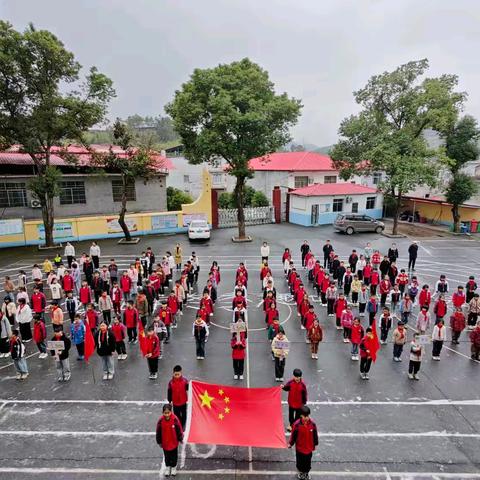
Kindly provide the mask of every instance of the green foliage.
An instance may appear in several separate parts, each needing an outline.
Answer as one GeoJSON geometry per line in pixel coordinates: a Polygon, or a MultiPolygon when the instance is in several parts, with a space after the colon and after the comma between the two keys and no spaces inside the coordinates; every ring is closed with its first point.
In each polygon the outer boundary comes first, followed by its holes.
{"type": "Polygon", "coordinates": [[[468,201],[471,197],[477,193],[478,189],[476,181],[470,176],[466,174],[457,172],[453,176],[448,185],[446,191],[446,200],[450,203],[454,205],[460,205],[468,201]]]}
{"type": "MultiPolygon", "coordinates": [[[[302,106],[299,100],[289,98],[286,93],[277,95],[266,71],[256,64],[246,58],[240,61],[222,65],[209,69],[195,69],[191,77],[175,94],[173,101],[167,105],[165,109],[172,119],[174,127],[180,136],[185,149],[185,156],[193,164],[208,162],[213,165],[217,165],[221,157],[227,162],[229,174],[237,178],[235,193],[238,204],[243,204],[245,180],[255,175],[248,165],[249,159],[273,152],[290,140],[289,128],[297,121],[302,106]]],[[[242,206],[238,212],[239,238],[245,237],[245,225],[242,206]]]]}
{"type": "Polygon", "coordinates": [[[264,207],[269,206],[269,202],[267,198],[264,193],[260,191],[256,191],[252,198],[252,207],[264,207]]]}
{"type": "Polygon", "coordinates": [[[234,200],[232,194],[227,192],[222,192],[218,197],[218,205],[220,209],[224,209],[237,208],[234,206],[234,200]]]}
{"type": "Polygon", "coordinates": [[[81,82],[80,77],[81,65],[75,61],[73,54],[66,49],[60,40],[50,32],[43,30],[37,30],[31,25],[22,33],[15,30],[8,22],[0,21],[0,137],[5,144],[18,143],[33,160],[37,177],[31,184],[34,192],[41,202],[45,229],[46,244],[51,245],[53,241],[53,197],[59,192],[54,181],[60,177],[50,167],[51,146],[60,144],[65,139],[80,139],[85,131],[92,126],[102,121],[111,98],[115,95],[111,80],[92,67],[81,82]]]}
{"type": "Polygon", "coordinates": [[[193,202],[193,198],[188,194],[176,188],[172,187],[167,187],[167,211],[176,211],[181,210],[182,204],[188,204],[193,202]]]}
{"type": "Polygon", "coordinates": [[[376,171],[385,173],[385,181],[379,186],[385,193],[396,199],[397,206],[394,226],[395,230],[402,195],[420,185],[435,186],[438,170],[432,161],[435,155],[440,156],[442,151],[429,149],[422,133],[427,127],[441,132],[455,120],[465,97],[464,93],[456,92],[457,77],[453,75],[421,79],[428,67],[428,60],[419,60],[402,65],[392,72],[387,72],[372,77],[364,88],[354,93],[355,100],[362,108],[361,112],[343,120],[339,128],[340,140],[331,150],[331,157],[345,179],[356,173],[362,174],[376,171]]]}
{"type": "Polygon", "coordinates": [[[52,166],[46,166],[43,175],[33,177],[29,182],[28,186],[35,196],[41,203],[43,205],[47,196],[52,198],[59,195],[60,191],[59,185],[62,175],[61,171],[57,168],[52,166]]]}

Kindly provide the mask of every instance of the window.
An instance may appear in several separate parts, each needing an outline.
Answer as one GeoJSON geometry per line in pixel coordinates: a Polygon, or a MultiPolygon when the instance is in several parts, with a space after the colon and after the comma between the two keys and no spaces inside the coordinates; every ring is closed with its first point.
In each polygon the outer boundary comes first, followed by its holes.
{"type": "Polygon", "coordinates": [[[358,213],[358,202],[353,202],[352,205],[352,213],[358,213]]]}
{"type": "Polygon", "coordinates": [[[190,180],[189,175],[184,175],[184,183],[190,183],[190,180]]]}
{"type": "Polygon", "coordinates": [[[366,204],[366,209],[375,209],[376,197],[367,197],[366,204]]]}
{"type": "Polygon", "coordinates": [[[68,181],[60,183],[60,193],[59,197],[61,205],[82,204],[86,204],[85,183],[82,181],[68,181]]]}
{"type": "Polygon", "coordinates": [[[324,184],[332,184],[337,183],[337,176],[325,176],[324,179],[324,184]]]}
{"type": "Polygon", "coordinates": [[[334,199],[333,202],[333,212],[342,212],[343,210],[343,199],[334,199]]]}
{"type": "Polygon", "coordinates": [[[308,176],[295,176],[294,178],[295,182],[294,184],[294,188],[302,188],[308,186],[308,176]]]}
{"type": "MultiPolygon", "coordinates": [[[[122,202],[122,195],[123,183],[121,179],[112,180],[112,194],[114,202],[122,202]]],[[[132,181],[128,182],[126,191],[127,201],[135,201],[136,199],[135,183],[132,179],[132,181]]]]}
{"type": "Polygon", "coordinates": [[[378,185],[379,184],[381,180],[381,176],[382,176],[380,172],[374,172],[372,178],[373,183],[374,185],[378,185]]]}
{"type": "Polygon", "coordinates": [[[26,189],[26,183],[0,183],[0,207],[23,207],[27,206],[26,189]]]}

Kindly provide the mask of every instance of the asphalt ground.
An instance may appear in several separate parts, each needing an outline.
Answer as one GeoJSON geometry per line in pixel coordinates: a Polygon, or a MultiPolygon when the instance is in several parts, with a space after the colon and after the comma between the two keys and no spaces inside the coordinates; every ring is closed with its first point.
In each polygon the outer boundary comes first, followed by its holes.
{"type": "MultiPolygon", "coordinates": [[[[203,288],[211,262],[217,260],[223,273],[205,361],[197,361],[191,329],[195,308],[187,308],[160,362],[158,381],[149,380],[147,366],[136,345],[127,346],[129,355],[127,361],[115,362],[115,380],[103,383],[99,358],[94,355],[89,365],[76,361],[76,352],[71,350],[72,379],[67,383],[57,383],[53,359],[40,360],[33,344],[27,344],[30,377],[23,382],[15,381],[15,371],[9,359],[0,359],[0,478],[15,480],[35,478],[64,479],[139,479],[162,478],[162,453],[155,442],[154,433],[173,365],[182,364],[186,377],[220,384],[259,387],[276,385],[260,303],[260,243],[266,239],[271,247],[270,263],[279,295],[280,318],[291,344],[286,371],[289,376],[294,368],[302,368],[307,385],[312,416],[318,426],[320,443],[314,455],[312,478],[455,479],[480,478],[480,364],[469,359],[469,341],[464,332],[457,347],[446,342],[440,363],[432,361],[427,348],[418,383],[407,378],[408,354],[404,351],[402,363],[392,362],[392,344],[382,346],[368,382],[360,379],[358,363],[350,360],[349,349],[322,306],[314,304],[325,332],[317,360],[312,360],[293,305],[285,295],[287,288],[283,275],[281,256],[285,247],[292,249],[297,267],[300,263],[300,245],[306,238],[318,255],[326,238],[330,238],[337,252],[346,259],[353,247],[360,251],[367,241],[384,253],[393,240],[376,234],[347,236],[333,233],[330,227],[307,229],[286,224],[249,227],[255,241],[247,244],[231,244],[230,237],[235,233],[231,229],[214,231],[210,242],[190,244],[185,235],[144,237],[139,245],[120,246],[113,240],[100,241],[105,264],[112,256],[123,267],[150,245],[158,257],[178,243],[182,244],[185,258],[194,249],[200,259],[201,269],[198,290],[203,288]],[[243,382],[233,380],[228,327],[231,317],[230,305],[236,267],[243,260],[249,271],[249,310],[248,363],[243,382]]],[[[179,478],[206,479],[293,478],[295,474],[294,451],[282,450],[183,444],[180,449],[179,478]]],[[[452,288],[465,283],[469,275],[479,273],[479,243],[474,239],[440,237],[421,240],[416,273],[420,280],[433,286],[441,273],[446,274],[452,288]]],[[[43,261],[45,255],[32,248],[19,248],[0,252],[0,276],[13,275],[22,268],[30,272],[32,263],[43,261]]],[[[395,239],[400,251],[399,267],[405,266],[407,247],[412,239],[395,239]]],[[[77,255],[88,248],[88,243],[76,245],[77,255]]],[[[198,296],[193,297],[188,307],[197,307],[198,296]]],[[[286,426],[287,408],[284,404],[286,426]]]]}

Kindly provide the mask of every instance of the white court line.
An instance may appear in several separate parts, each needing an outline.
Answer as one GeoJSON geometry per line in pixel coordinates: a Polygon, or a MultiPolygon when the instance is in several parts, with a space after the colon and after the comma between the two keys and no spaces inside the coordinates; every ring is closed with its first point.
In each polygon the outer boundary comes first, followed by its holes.
{"type": "MultiPolygon", "coordinates": [[[[439,431],[432,431],[428,432],[319,432],[318,436],[324,438],[415,438],[419,437],[432,438],[476,438],[480,439],[480,433],[466,433],[439,431]]],[[[45,431],[37,430],[0,430],[0,435],[25,437],[38,436],[63,437],[91,437],[95,436],[106,437],[116,437],[129,438],[138,437],[155,436],[157,432],[151,431],[122,431],[118,430],[108,431],[57,431],[49,430],[45,431]]]]}
{"type": "MultiPolygon", "coordinates": [[[[434,399],[432,400],[376,401],[367,401],[347,400],[331,401],[327,400],[323,401],[309,401],[307,405],[320,406],[374,406],[480,406],[480,399],[457,400],[443,399],[434,399]]],[[[168,402],[167,400],[119,400],[76,399],[14,399],[0,399],[0,403],[5,405],[14,404],[26,405],[30,404],[34,405],[39,404],[83,404],[114,405],[135,405],[139,406],[156,405],[162,405],[168,402]]],[[[287,405],[288,401],[282,401],[282,405],[287,405]]]]}
{"type": "MultiPolygon", "coordinates": [[[[158,470],[137,469],[133,470],[111,469],[46,467],[33,468],[23,467],[0,467],[0,473],[19,473],[36,475],[43,474],[69,474],[110,475],[114,474],[119,475],[129,475],[132,479],[139,475],[154,475],[158,477],[158,470]]],[[[224,475],[235,476],[253,475],[262,476],[284,476],[293,477],[297,475],[298,471],[254,470],[253,471],[238,469],[218,469],[214,470],[181,470],[181,475],[209,475],[220,476],[224,475]]],[[[423,479],[457,479],[461,478],[465,480],[476,479],[480,479],[480,473],[475,473],[415,472],[395,472],[389,471],[388,474],[391,479],[395,479],[404,480],[408,478],[423,479]]],[[[308,475],[317,477],[378,478],[385,480],[386,476],[385,470],[379,471],[311,471],[308,475]]]]}

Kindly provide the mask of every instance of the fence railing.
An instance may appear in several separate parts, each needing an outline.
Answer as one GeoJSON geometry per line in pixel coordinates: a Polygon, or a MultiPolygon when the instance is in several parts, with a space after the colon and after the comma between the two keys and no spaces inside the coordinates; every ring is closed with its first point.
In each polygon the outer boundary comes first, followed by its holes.
{"type": "MultiPolygon", "coordinates": [[[[251,207],[247,208],[244,208],[245,221],[246,225],[268,224],[274,222],[274,211],[273,207],[251,207]]],[[[237,209],[218,209],[219,228],[233,227],[237,226],[237,209]]]]}

